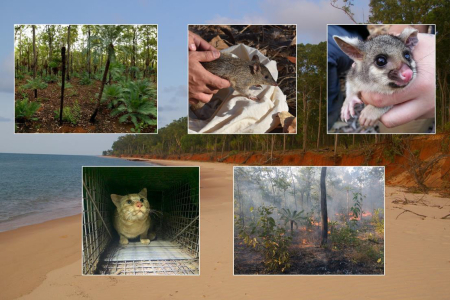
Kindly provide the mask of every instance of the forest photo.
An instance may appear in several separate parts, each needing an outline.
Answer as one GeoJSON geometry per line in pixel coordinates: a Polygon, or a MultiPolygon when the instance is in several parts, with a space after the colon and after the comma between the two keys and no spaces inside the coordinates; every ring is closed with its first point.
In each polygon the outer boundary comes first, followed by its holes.
{"type": "Polygon", "coordinates": [[[15,25],[15,133],[157,133],[157,25],[15,25]]]}
{"type": "Polygon", "coordinates": [[[234,275],[286,274],[307,275],[384,275],[384,167],[234,167],[234,275]]]}

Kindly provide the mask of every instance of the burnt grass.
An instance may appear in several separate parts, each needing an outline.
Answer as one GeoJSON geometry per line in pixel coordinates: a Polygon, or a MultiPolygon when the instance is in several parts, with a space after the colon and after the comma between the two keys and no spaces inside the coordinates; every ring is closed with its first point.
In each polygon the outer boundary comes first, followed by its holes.
{"type": "MultiPolygon", "coordinates": [[[[19,92],[19,87],[23,86],[30,77],[21,80],[16,79],[15,86],[15,100],[22,100],[25,93],[30,102],[39,102],[41,106],[33,117],[38,119],[36,120],[16,121],[16,133],[130,133],[131,129],[135,127],[133,123],[129,120],[123,123],[118,121],[121,114],[112,117],[110,114],[112,109],[109,109],[106,102],[101,103],[99,112],[97,114],[95,123],[90,123],[90,118],[94,111],[96,106],[98,96],[95,95],[100,92],[101,81],[92,79],[90,85],[83,85],[79,84],[80,78],[76,78],[72,77],[69,82],[73,86],[70,88],[66,88],[64,92],[64,107],[72,107],[77,101],[81,109],[79,117],[75,125],[64,120],[61,127],[58,120],[55,115],[55,111],[60,111],[61,93],[61,86],[56,83],[48,83],[47,89],[37,90],[38,99],[34,99],[34,90],[23,90],[19,92]]],[[[143,133],[156,133],[156,126],[150,126],[141,131],[143,133]]]]}
{"type": "Polygon", "coordinates": [[[293,242],[289,249],[291,254],[290,259],[291,266],[285,273],[270,273],[265,270],[263,255],[249,248],[235,235],[234,258],[234,274],[237,275],[300,275],[380,275],[384,274],[384,270],[383,265],[358,259],[359,253],[354,249],[348,248],[340,251],[322,248],[318,246],[309,244],[302,244],[302,239],[294,237],[293,242]]]}

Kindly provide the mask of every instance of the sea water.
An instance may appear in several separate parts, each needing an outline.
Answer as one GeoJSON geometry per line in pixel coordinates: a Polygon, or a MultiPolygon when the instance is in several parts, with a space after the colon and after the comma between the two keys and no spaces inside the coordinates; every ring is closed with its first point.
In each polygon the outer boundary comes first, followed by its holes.
{"type": "Polygon", "coordinates": [[[64,155],[29,154],[18,154],[0,153],[0,232],[27,225],[39,223],[49,220],[81,213],[82,191],[82,166],[148,166],[153,165],[147,162],[128,161],[123,159],[98,157],[94,156],[64,155]]]}

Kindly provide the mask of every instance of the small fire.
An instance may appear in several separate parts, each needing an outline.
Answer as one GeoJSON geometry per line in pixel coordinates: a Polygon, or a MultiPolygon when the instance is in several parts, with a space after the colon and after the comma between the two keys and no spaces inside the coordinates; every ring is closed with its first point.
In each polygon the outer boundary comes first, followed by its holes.
{"type": "Polygon", "coordinates": [[[306,244],[306,239],[302,239],[302,244],[306,244]]]}
{"type": "Polygon", "coordinates": [[[365,212],[361,215],[364,217],[369,217],[373,215],[369,212],[365,212]]]}

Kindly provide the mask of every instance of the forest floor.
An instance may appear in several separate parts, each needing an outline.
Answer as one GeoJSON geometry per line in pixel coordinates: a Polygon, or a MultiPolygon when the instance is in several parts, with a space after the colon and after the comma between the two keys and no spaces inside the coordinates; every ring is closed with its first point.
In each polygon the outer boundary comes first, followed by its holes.
{"type": "MultiPolygon", "coordinates": [[[[270,274],[313,275],[356,275],[360,274],[369,275],[380,275],[384,274],[384,265],[382,262],[378,263],[367,254],[368,250],[372,253],[373,250],[368,241],[361,241],[361,245],[365,245],[358,249],[350,247],[339,250],[320,247],[318,243],[313,244],[308,242],[301,235],[294,235],[291,246],[289,247],[291,267],[285,273],[270,273],[266,272],[264,264],[264,258],[262,254],[247,247],[239,238],[235,236],[234,275],[243,274],[270,274]]],[[[382,249],[383,241],[381,240],[379,245],[374,246],[379,250],[382,249]]],[[[314,241],[319,242],[318,237],[314,241]]]]}
{"type": "MultiPolygon", "coordinates": [[[[34,90],[27,90],[19,91],[19,87],[26,84],[26,78],[22,80],[16,79],[15,100],[20,100],[27,96],[30,102],[36,101],[40,103],[40,107],[34,116],[38,120],[28,120],[22,123],[16,122],[16,133],[131,133],[131,129],[135,127],[132,122],[119,123],[119,115],[112,117],[106,103],[102,103],[98,112],[95,123],[90,123],[90,118],[95,109],[99,91],[100,91],[101,81],[93,79],[90,85],[84,85],[80,84],[80,78],[76,78],[72,77],[70,81],[71,87],[65,89],[64,103],[64,107],[70,107],[72,114],[72,122],[64,121],[61,127],[59,124],[59,116],[61,97],[61,86],[56,83],[48,83],[48,87],[37,92],[38,99],[34,99],[34,90]]],[[[141,131],[143,133],[151,133],[156,132],[156,126],[150,126],[141,131]]]]}

